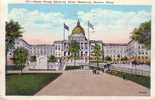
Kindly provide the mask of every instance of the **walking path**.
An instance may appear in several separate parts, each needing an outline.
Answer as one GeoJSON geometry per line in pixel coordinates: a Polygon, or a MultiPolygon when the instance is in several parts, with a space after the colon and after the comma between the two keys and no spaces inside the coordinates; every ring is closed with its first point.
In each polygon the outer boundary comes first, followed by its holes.
{"type": "Polygon", "coordinates": [[[58,78],[39,91],[36,95],[47,95],[71,96],[146,96],[150,95],[150,90],[142,86],[130,81],[121,79],[122,78],[117,77],[104,73],[98,75],[94,75],[91,71],[87,70],[83,71],[66,71],[58,78]]]}

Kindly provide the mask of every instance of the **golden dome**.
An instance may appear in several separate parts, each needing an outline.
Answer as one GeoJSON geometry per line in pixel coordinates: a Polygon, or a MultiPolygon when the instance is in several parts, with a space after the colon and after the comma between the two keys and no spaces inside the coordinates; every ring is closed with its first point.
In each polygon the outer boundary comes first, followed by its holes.
{"type": "Polygon", "coordinates": [[[72,30],[72,34],[77,34],[81,33],[85,35],[84,29],[81,27],[79,20],[78,19],[77,26],[72,30]]]}

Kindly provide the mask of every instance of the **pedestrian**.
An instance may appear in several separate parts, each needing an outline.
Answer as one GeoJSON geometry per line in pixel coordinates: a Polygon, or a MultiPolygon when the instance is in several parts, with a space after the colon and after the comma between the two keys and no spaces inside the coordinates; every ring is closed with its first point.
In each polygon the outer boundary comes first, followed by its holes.
{"type": "Polygon", "coordinates": [[[104,68],[102,68],[102,72],[104,73],[104,68]]]}
{"type": "Polygon", "coordinates": [[[94,72],[96,75],[97,72],[95,68],[94,72]]]}

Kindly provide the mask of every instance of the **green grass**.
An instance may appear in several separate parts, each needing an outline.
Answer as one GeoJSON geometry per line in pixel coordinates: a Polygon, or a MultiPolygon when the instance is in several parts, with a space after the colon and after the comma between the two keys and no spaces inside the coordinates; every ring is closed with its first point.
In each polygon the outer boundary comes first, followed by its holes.
{"type": "Polygon", "coordinates": [[[41,74],[20,74],[22,75],[16,74],[10,74],[6,76],[6,95],[33,95],[38,92],[38,91],[49,83],[54,80],[59,76],[62,74],[60,73],[43,73],[41,74]]]}
{"type": "Polygon", "coordinates": [[[150,77],[148,76],[144,76],[131,74],[127,73],[114,70],[110,71],[112,72],[108,72],[112,75],[114,75],[122,78],[128,80],[130,80],[139,84],[145,87],[150,88],[150,77]]]}

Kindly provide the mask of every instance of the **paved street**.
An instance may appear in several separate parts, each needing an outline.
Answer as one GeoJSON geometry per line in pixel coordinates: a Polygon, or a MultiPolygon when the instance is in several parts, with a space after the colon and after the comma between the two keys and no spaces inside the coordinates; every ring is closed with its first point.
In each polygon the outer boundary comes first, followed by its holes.
{"type": "Polygon", "coordinates": [[[150,95],[150,90],[142,86],[130,81],[121,79],[122,78],[117,77],[104,73],[98,75],[94,75],[91,71],[87,70],[87,71],[85,70],[81,71],[76,70],[72,71],[66,71],[58,78],[39,91],[36,95],[50,95],[69,96],[142,96],[146,96],[150,95]]]}

